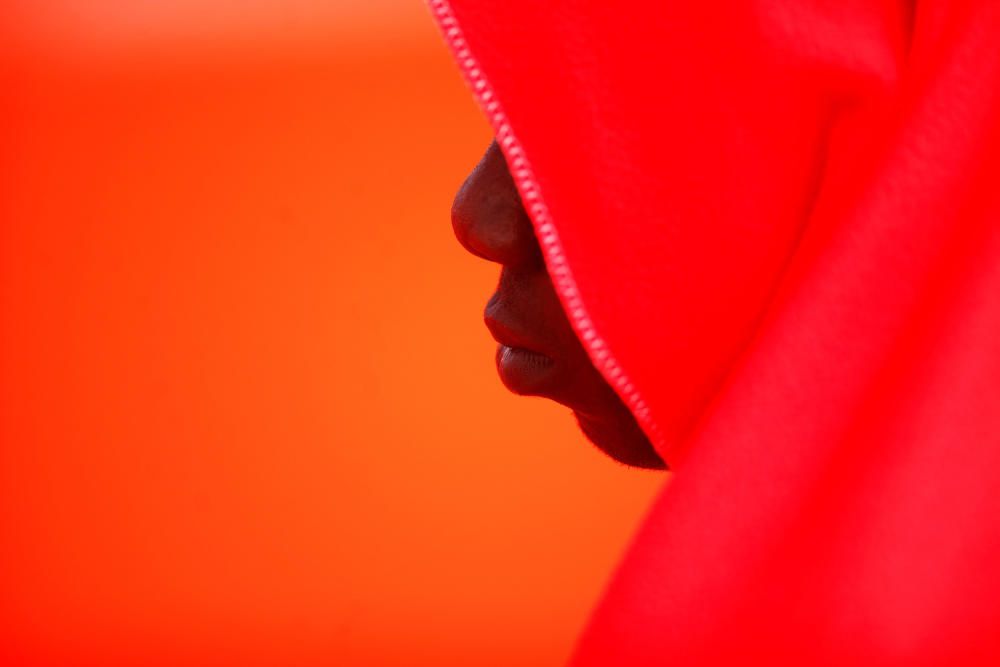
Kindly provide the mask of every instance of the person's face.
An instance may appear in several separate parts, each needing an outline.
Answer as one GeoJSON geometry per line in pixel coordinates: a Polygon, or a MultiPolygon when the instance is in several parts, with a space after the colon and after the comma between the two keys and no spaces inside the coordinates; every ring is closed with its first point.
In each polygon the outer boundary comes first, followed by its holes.
{"type": "Polygon", "coordinates": [[[592,364],[566,317],[547,272],[529,217],[524,209],[503,155],[495,141],[459,189],[452,206],[452,223],[458,240],[470,253],[502,265],[499,286],[485,308],[485,324],[498,343],[496,362],[501,381],[514,393],[547,397],[569,407],[574,413],[585,435],[612,458],[629,465],[661,469],[666,467],[627,408],[592,364]]]}

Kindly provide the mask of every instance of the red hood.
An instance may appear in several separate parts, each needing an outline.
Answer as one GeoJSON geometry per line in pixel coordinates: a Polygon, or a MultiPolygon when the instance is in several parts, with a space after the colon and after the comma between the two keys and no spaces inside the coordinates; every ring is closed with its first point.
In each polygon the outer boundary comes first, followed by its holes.
{"type": "Polygon", "coordinates": [[[743,664],[762,658],[806,664],[1000,664],[1000,340],[1000,155],[1000,4],[993,2],[851,0],[593,3],[521,0],[429,0],[459,64],[492,123],[528,210],[565,309],[599,370],[621,395],[675,474],[649,515],[580,642],[574,665],[743,664]]]}

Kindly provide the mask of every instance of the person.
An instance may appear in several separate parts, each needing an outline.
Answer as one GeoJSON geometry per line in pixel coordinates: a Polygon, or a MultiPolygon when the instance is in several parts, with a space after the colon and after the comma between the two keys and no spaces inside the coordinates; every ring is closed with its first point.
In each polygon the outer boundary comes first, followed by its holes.
{"type": "Polygon", "coordinates": [[[575,649],[571,667],[671,665],[1000,665],[1000,280],[1000,4],[991,0],[804,0],[595,3],[521,0],[428,0],[447,43],[497,138],[456,199],[454,224],[466,248],[502,265],[500,288],[487,309],[487,322],[499,340],[500,377],[515,392],[548,396],[572,408],[588,436],[615,458],[638,466],[669,466],[671,473],[612,576],[575,649]]]}
{"type": "Polygon", "coordinates": [[[615,460],[640,468],[663,469],[665,465],[629,410],[592,364],[566,317],[544,264],[542,253],[502,152],[495,140],[458,191],[452,206],[452,224],[458,240],[470,253],[501,265],[502,269],[498,288],[485,308],[485,324],[498,343],[496,358],[498,371],[505,386],[517,394],[543,396],[570,407],[586,437],[615,460]]]}

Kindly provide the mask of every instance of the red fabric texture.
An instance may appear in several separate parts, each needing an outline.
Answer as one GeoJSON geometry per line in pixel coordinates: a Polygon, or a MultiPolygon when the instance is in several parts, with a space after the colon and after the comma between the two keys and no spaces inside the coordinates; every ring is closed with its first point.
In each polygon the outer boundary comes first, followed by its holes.
{"type": "Polygon", "coordinates": [[[1000,665],[1000,39],[1000,4],[991,0],[758,0],[703,2],[596,2],[513,0],[429,0],[443,32],[495,128],[533,221],[565,308],[599,369],[624,398],[674,473],[625,555],[579,644],[573,666],[751,664],[1000,665]]]}

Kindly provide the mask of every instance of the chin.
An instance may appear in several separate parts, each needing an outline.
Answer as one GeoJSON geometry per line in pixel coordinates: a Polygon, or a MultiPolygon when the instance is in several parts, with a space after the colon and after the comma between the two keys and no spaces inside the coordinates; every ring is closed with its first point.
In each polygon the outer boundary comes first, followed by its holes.
{"type": "Polygon", "coordinates": [[[657,470],[665,470],[669,468],[660,457],[631,414],[621,417],[604,419],[573,411],[583,433],[596,447],[613,459],[629,467],[657,470]]]}

